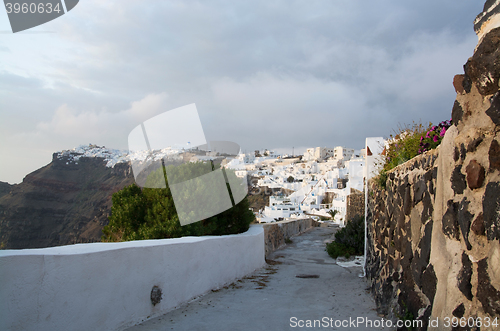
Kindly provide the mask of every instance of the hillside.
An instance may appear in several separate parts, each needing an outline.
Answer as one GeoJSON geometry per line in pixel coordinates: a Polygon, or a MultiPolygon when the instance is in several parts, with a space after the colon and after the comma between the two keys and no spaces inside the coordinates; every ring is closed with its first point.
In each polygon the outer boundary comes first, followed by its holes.
{"type": "Polygon", "coordinates": [[[9,193],[12,187],[9,183],[3,182],[0,181],[0,197],[4,196],[4,195],[9,193]]]}
{"type": "MultiPolygon", "coordinates": [[[[100,154],[86,155],[81,151],[72,151],[64,153],[54,153],[52,162],[26,176],[22,183],[12,186],[6,183],[0,183],[0,246],[5,249],[39,248],[77,243],[100,241],[103,226],[107,224],[111,206],[111,194],[134,182],[130,164],[126,162],[110,164],[110,158],[100,154]]],[[[90,146],[87,150],[98,150],[97,146],[90,146]]]]}

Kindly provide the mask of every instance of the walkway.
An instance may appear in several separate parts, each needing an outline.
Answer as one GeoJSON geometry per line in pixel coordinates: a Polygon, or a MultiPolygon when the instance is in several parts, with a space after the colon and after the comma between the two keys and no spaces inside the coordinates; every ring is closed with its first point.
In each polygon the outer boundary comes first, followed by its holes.
{"type": "Polygon", "coordinates": [[[268,265],[252,274],[222,289],[214,291],[164,315],[128,329],[126,331],[187,330],[207,331],[300,330],[391,330],[387,328],[366,327],[364,323],[352,328],[357,317],[380,322],[382,317],[377,316],[374,301],[366,290],[367,284],[364,279],[358,277],[362,270],[360,266],[345,268],[340,266],[326,253],[324,241],[330,239],[335,230],[331,228],[315,228],[310,231],[292,239],[293,243],[289,244],[284,248],[273,253],[268,261],[268,265]],[[316,327],[307,327],[308,319],[311,324],[316,320],[316,327]],[[351,318],[350,327],[345,327],[351,318]],[[344,327],[339,325],[343,321],[344,327]]]}

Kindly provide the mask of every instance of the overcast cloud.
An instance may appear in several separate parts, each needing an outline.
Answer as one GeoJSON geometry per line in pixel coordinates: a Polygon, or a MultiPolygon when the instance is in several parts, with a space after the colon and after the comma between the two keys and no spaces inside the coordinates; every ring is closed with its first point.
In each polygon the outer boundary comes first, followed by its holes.
{"type": "Polygon", "coordinates": [[[264,1],[142,1],[122,0],[110,1],[82,0],[71,12],[53,21],[25,32],[12,34],[6,13],[0,9],[0,180],[16,184],[28,173],[50,162],[53,152],[90,143],[123,149],[127,149],[127,134],[139,123],[162,112],[191,103],[196,103],[207,139],[235,141],[247,151],[266,148],[296,150],[318,146],[363,148],[365,136],[389,136],[398,125],[414,121],[435,122],[449,119],[455,95],[452,83],[453,75],[463,72],[462,66],[471,55],[477,42],[472,23],[476,15],[481,12],[483,3],[474,1],[398,1],[394,0],[364,1],[343,0],[295,1],[290,0],[264,1]]]}

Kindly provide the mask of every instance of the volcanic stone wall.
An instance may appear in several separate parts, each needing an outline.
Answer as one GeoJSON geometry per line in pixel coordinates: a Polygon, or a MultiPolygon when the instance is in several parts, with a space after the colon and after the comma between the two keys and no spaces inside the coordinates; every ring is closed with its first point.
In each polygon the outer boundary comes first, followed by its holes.
{"type": "Polygon", "coordinates": [[[351,188],[350,194],[347,196],[346,205],[346,214],[345,218],[346,222],[351,220],[357,215],[364,216],[365,210],[365,193],[351,188]]]}
{"type": "MultiPolygon", "coordinates": [[[[393,318],[410,317],[423,320],[423,330],[479,330],[475,327],[454,328],[443,325],[446,318],[483,319],[497,317],[500,324],[500,71],[500,29],[495,23],[498,17],[489,15],[486,21],[483,14],[494,12],[498,2],[486,1],[485,11],[477,17],[476,30],[481,32],[479,43],[473,55],[464,66],[465,74],[456,76],[453,83],[458,94],[452,110],[453,125],[447,132],[439,148],[415,158],[391,171],[384,190],[371,181],[369,188],[368,218],[369,240],[369,254],[367,264],[367,272],[380,312],[393,318]],[[434,321],[439,318],[439,326],[428,325],[429,318],[434,321]]],[[[494,330],[499,327],[488,328],[483,325],[480,330],[494,330]]]]}

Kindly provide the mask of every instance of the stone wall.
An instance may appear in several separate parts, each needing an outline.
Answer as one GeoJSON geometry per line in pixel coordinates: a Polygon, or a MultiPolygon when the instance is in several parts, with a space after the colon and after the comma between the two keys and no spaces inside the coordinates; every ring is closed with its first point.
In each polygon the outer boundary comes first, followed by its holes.
{"type": "Polygon", "coordinates": [[[381,189],[373,179],[369,184],[368,215],[367,219],[369,238],[368,242],[367,273],[379,312],[392,318],[405,315],[408,310],[414,317],[429,318],[432,310],[432,304],[436,290],[437,280],[433,265],[429,263],[433,225],[433,215],[436,189],[437,171],[436,161],[438,156],[438,150],[434,150],[415,158],[389,172],[386,189],[381,189]]]}
{"type": "Polygon", "coordinates": [[[267,223],[263,225],[264,231],[265,257],[267,256],[276,250],[286,245],[285,240],[301,234],[302,233],[314,227],[318,227],[319,223],[309,218],[305,219],[289,220],[279,222],[267,223]]]}
{"type": "Polygon", "coordinates": [[[347,196],[346,205],[346,212],[345,221],[349,221],[357,215],[364,216],[365,212],[365,195],[363,192],[351,188],[350,194],[347,196]]]}
{"type": "MultiPolygon", "coordinates": [[[[486,19],[484,13],[497,13],[495,6],[500,6],[498,2],[487,1],[483,12],[476,21],[476,30],[480,39],[473,56],[464,64],[465,74],[456,76],[453,83],[457,92],[457,97],[452,110],[453,126],[447,131],[442,143],[438,149],[417,157],[394,169],[389,174],[386,190],[381,189],[372,181],[369,186],[369,201],[368,220],[369,234],[367,272],[380,312],[392,317],[411,316],[423,320],[423,330],[476,330],[476,328],[446,328],[443,323],[445,318],[497,318],[500,324],[500,71],[500,21],[497,16],[488,14],[486,19]],[[439,320],[440,325],[426,325],[430,318],[439,320]]],[[[499,327],[487,328],[483,326],[480,330],[495,330],[499,327]]]]}

